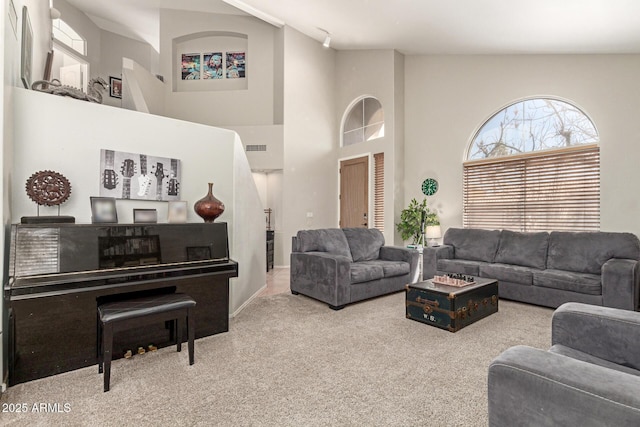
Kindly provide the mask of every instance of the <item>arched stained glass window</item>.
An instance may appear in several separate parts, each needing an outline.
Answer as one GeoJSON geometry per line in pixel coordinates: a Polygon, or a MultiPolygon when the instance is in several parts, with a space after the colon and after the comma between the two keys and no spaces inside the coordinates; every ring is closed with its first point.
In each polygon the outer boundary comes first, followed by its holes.
{"type": "Polygon", "coordinates": [[[482,159],[520,154],[544,150],[568,147],[577,145],[598,143],[598,134],[592,121],[577,107],[566,102],[554,99],[544,98],[536,98],[517,102],[505,108],[494,115],[483,125],[474,138],[467,156],[468,160],[482,159]]]}

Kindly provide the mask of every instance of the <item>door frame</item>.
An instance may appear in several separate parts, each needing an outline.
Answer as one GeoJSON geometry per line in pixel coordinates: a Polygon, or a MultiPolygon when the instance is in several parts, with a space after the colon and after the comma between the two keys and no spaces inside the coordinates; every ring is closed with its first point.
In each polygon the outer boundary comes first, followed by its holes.
{"type": "Polygon", "coordinates": [[[372,228],[371,224],[372,200],[373,195],[372,192],[372,170],[373,154],[371,151],[349,156],[341,157],[337,159],[337,171],[338,175],[337,186],[337,193],[338,197],[337,201],[336,218],[336,223],[340,229],[340,216],[341,202],[340,198],[341,192],[341,181],[340,166],[343,161],[367,157],[368,159],[368,169],[367,174],[368,178],[367,187],[368,198],[367,209],[367,228],[372,228]]]}

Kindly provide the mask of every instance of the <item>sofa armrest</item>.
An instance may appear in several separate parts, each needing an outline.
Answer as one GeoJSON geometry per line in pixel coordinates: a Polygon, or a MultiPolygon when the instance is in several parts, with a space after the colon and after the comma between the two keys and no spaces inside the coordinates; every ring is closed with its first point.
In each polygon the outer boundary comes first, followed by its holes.
{"type": "Polygon", "coordinates": [[[639,269],[639,262],[635,260],[614,258],[609,260],[603,265],[601,274],[603,305],[610,307],[614,307],[629,310],[634,310],[638,309],[640,280],[639,269]]]}
{"type": "Polygon", "coordinates": [[[552,345],[560,344],[617,364],[640,370],[640,313],[638,312],[578,303],[565,303],[554,312],[552,320],[552,345]]]}
{"type": "Polygon", "coordinates": [[[317,299],[336,307],[350,303],[350,270],[351,262],[347,257],[321,252],[292,252],[291,256],[290,275],[290,286],[291,290],[317,299]]]}
{"type": "Polygon", "coordinates": [[[379,259],[383,260],[408,262],[410,265],[410,283],[415,283],[419,281],[418,272],[419,254],[417,250],[413,249],[394,246],[382,246],[380,249],[379,259]]]}
{"type": "Polygon", "coordinates": [[[640,377],[624,373],[542,350],[524,346],[516,346],[505,351],[490,363],[488,377],[488,404],[489,426],[552,426],[559,425],[600,426],[604,425],[621,426],[640,426],[640,377]]]}
{"type": "Polygon", "coordinates": [[[442,246],[430,247],[425,247],[423,254],[423,280],[430,279],[434,277],[437,271],[437,260],[442,259],[449,259],[453,258],[453,246],[447,245],[440,245],[442,246]]]}

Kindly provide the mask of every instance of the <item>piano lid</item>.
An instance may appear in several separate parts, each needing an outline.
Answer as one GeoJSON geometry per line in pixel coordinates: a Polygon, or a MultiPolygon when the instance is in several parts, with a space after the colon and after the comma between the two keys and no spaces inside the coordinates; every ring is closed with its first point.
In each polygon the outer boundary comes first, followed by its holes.
{"type": "Polygon", "coordinates": [[[96,224],[48,224],[44,225],[18,224],[12,226],[10,260],[10,277],[21,278],[71,273],[95,271],[115,272],[146,267],[216,261],[225,262],[229,261],[227,225],[223,223],[165,224],[120,224],[116,225],[96,224]]]}

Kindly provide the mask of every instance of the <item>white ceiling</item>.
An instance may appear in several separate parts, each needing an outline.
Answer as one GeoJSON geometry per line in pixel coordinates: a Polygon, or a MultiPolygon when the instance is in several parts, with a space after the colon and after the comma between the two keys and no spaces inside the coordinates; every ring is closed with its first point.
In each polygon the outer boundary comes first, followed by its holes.
{"type": "MultiPolygon", "coordinates": [[[[324,29],[331,33],[333,48],[342,50],[355,49],[396,49],[406,54],[441,54],[640,53],[640,0],[241,0],[241,2],[273,17],[319,41],[323,41],[325,34],[319,29],[324,29]]],[[[66,0],[89,15],[100,28],[146,41],[157,48],[159,38],[158,9],[165,8],[220,13],[243,14],[220,0],[66,0]]]]}

